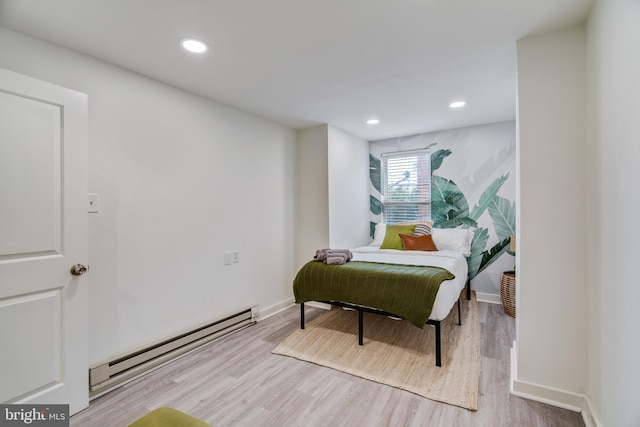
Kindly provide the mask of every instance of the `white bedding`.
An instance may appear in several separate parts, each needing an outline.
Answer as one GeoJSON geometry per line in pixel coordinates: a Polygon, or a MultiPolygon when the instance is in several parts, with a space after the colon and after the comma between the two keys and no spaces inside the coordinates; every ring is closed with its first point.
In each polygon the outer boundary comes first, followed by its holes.
{"type": "Polygon", "coordinates": [[[390,249],[381,249],[375,246],[363,246],[351,250],[353,254],[353,261],[373,262],[410,265],[443,267],[455,275],[455,279],[443,281],[438,291],[429,319],[436,321],[444,320],[447,316],[458,299],[462,290],[465,286],[468,272],[468,267],[466,259],[462,253],[454,251],[444,250],[431,252],[421,251],[405,251],[390,249]]]}

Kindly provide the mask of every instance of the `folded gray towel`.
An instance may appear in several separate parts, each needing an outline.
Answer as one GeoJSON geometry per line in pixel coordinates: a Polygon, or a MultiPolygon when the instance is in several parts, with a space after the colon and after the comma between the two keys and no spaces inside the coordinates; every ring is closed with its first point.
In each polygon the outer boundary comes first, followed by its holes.
{"type": "Polygon", "coordinates": [[[348,249],[331,249],[329,250],[331,254],[343,254],[347,257],[347,261],[350,261],[353,257],[353,256],[352,252],[348,249]]]}
{"type": "Polygon", "coordinates": [[[324,262],[329,265],[338,265],[345,264],[348,260],[346,255],[341,253],[337,254],[329,254],[326,258],[324,262]]]}
{"type": "Polygon", "coordinates": [[[328,253],[331,250],[328,248],[324,249],[321,249],[317,250],[315,255],[314,258],[317,261],[325,261],[328,253]]]}
{"type": "MultiPolygon", "coordinates": [[[[328,264],[327,259],[333,256],[340,256],[344,258],[344,262],[340,262],[341,265],[351,260],[353,256],[351,251],[348,249],[334,249],[326,248],[317,250],[313,260],[317,261],[324,262],[328,264]]],[[[330,264],[338,264],[335,259],[330,264]]]]}

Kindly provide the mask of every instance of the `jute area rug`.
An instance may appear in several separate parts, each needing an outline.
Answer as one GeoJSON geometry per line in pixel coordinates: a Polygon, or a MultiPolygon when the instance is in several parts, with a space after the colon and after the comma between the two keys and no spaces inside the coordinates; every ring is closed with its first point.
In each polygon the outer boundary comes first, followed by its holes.
{"type": "Polygon", "coordinates": [[[474,292],[471,301],[461,298],[462,325],[457,325],[457,309],[455,305],[448,317],[441,323],[442,353],[442,367],[435,366],[435,332],[433,326],[427,325],[421,329],[405,321],[394,320],[382,315],[364,313],[364,346],[358,346],[358,315],[356,311],[348,311],[335,307],[305,325],[305,330],[298,329],[275,348],[272,352],[327,367],[373,381],[406,390],[426,398],[477,411],[480,365],[480,329],[474,292]]]}

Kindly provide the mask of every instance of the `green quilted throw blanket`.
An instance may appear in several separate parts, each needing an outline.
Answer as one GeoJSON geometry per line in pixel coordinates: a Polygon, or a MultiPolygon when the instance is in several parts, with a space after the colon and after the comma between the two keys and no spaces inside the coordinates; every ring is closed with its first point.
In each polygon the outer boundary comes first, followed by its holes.
{"type": "Polygon", "coordinates": [[[445,280],[454,279],[454,275],[445,268],[364,262],[353,261],[340,265],[329,265],[315,261],[309,261],[298,273],[292,285],[296,303],[311,301],[333,301],[354,304],[385,311],[401,317],[422,328],[428,319],[440,285],[445,280]]]}

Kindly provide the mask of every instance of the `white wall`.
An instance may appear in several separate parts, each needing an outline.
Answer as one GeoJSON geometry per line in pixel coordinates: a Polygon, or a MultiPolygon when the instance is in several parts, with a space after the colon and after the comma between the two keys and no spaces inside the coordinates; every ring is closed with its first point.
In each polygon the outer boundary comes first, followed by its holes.
{"type": "Polygon", "coordinates": [[[587,392],[588,334],[587,237],[592,233],[587,223],[587,188],[585,88],[586,65],[585,60],[586,43],[585,28],[581,25],[552,33],[520,40],[517,44],[519,158],[519,181],[517,270],[518,274],[517,365],[513,390],[545,397],[545,393],[560,392],[555,398],[568,404],[580,405],[579,396],[587,392]]]}
{"type": "Polygon", "coordinates": [[[296,262],[299,267],[311,260],[317,249],[324,248],[350,248],[368,244],[369,226],[368,211],[369,207],[368,186],[368,142],[350,135],[329,125],[322,125],[298,131],[297,164],[297,191],[296,262]]]}
{"type": "Polygon", "coordinates": [[[296,135],[293,130],[179,90],[83,55],[0,28],[0,67],[87,93],[89,97],[89,191],[100,194],[101,212],[89,215],[90,303],[90,362],[94,363],[214,319],[245,306],[259,304],[263,311],[291,299],[291,281],[295,272],[294,249],[296,135]],[[224,250],[240,250],[240,263],[223,267],[224,250]]]}
{"type": "Polygon", "coordinates": [[[303,130],[297,131],[297,158],[296,193],[297,197],[296,240],[296,267],[300,267],[312,259],[317,249],[329,247],[329,209],[328,168],[328,125],[322,125],[303,130]]]}
{"type": "Polygon", "coordinates": [[[328,126],[328,165],[329,207],[329,246],[333,248],[350,248],[367,245],[369,241],[369,143],[365,140],[354,137],[334,127],[328,126]]]}
{"type": "Polygon", "coordinates": [[[638,187],[640,180],[640,1],[611,0],[597,2],[588,21],[588,100],[590,193],[589,214],[589,264],[590,312],[589,333],[589,390],[594,417],[604,426],[640,426],[640,370],[637,365],[640,358],[640,311],[638,307],[640,292],[637,269],[640,232],[638,187]]]}

